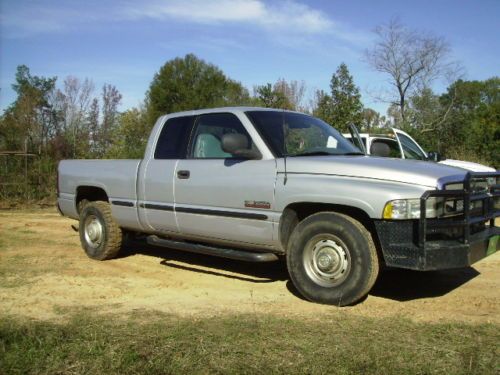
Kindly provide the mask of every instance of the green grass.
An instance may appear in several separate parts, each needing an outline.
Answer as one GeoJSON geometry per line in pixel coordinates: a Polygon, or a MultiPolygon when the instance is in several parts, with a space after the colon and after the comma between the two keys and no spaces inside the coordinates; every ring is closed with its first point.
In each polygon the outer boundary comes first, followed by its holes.
{"type": "MultiPolygon", "coordinates": [[[[0,236],[3,238],[0,241],[0,250],[7,250],[10,248],[16,248],[16,250],[21,250],[25,248],[27,243],[35,243],[40,242],[40,234],[32,229],[18,228],[12,228],[8,230],[0,230],[0,236]]],[[[57,240],[44,238],[43,241],[43,245],[46,246],[57,245],[58,241],[57,240]]]]}
{"type": "Polygon", "coordinates": [[[326,374],[491,374],[499,372],[498,326],[489,324],[484,325],[415,323],[405,319],[372,319],[356,317],[335,310],[332,314],[315,319],[283,318],[275,316],[240,315],[205,318],[185,318],[149,313],[138,313],[134,316],[122,317],[87,313],[74,316],[64,323],[36,322],[4,317],[0,322],[0,374],[145,374],[211,373],[222,374],[289,374],[293,373],[326,374]]]}

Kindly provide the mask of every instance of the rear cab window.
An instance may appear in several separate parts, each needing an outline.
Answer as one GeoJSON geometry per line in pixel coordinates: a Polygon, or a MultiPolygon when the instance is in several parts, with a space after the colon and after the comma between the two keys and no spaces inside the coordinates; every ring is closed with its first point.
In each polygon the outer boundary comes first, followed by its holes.
{"type": "Polygon", "coordinates": [[[186,152],[189,139],[195,116],[183,116],[181,117],[176,117],[168,119],[164,124],[158,139],[154,155],[155,159],[186,159],[186,152]]]}

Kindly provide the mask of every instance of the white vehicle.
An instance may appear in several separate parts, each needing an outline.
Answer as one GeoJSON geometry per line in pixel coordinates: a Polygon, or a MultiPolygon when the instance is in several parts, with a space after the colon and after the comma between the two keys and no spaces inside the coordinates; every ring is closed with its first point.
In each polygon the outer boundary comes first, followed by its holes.
{"type": "MultiPolygon", "coordinates": [[[[391,128],[394,134],[388,134],[382,135],[376,134],[360,133],[359,135],[364,145],[368,155],[406,159],[423,160],[435,161],[447,165],[475,172],[495,172],[494,168],[477,163],[465,161],[441,158],[443,157],[437,152],[431,152],[427,153],[409,134],[399,129],[391,128]]],[[[350,134],[343,134],[347,139],[351,140],[352,138],[350,134]]]]}

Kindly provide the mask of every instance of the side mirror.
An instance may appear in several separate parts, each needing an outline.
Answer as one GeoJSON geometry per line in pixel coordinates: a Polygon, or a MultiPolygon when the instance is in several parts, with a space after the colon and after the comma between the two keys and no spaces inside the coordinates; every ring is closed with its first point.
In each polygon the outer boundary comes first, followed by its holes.
{"type": "Polygon", "coordinates": [[[245,135],[241,134],[233,133],[229,133],[222,136],[222,150],[225,152],[235,156],[247,159],[259,159],[263,156],[256,150],[249,149],[249,143],[248,139],[245,135]]]}
{"type": "Polygon", "coordinates": [[[436,162],[438,162],[445,159],[439,152],[434,151],[430,151],[429,153],[428,151],[428,160],[436,162]]]}

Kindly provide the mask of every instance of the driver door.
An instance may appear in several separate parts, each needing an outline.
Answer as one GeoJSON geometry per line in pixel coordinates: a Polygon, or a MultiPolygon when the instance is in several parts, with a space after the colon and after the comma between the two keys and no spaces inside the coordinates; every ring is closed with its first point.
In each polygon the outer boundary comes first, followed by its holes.
{"type": "Polygon", "coordinates": [[[175,212],[180,232],[187,237],[209,238],[217,242],[242,243],[262,245],[271,245],[273,240],[273,211],[275,210],[274,189],[277,173],[275,159],[248,160],[236,157],[223,151],[221,141],[224,134],[235,133],[248,137],[250,147],[256,147],[249,134],[236,115],[229,113],[211,113],[198,116],[195,123],[187,158],[178,161],[174,178],[175,212]]]}

